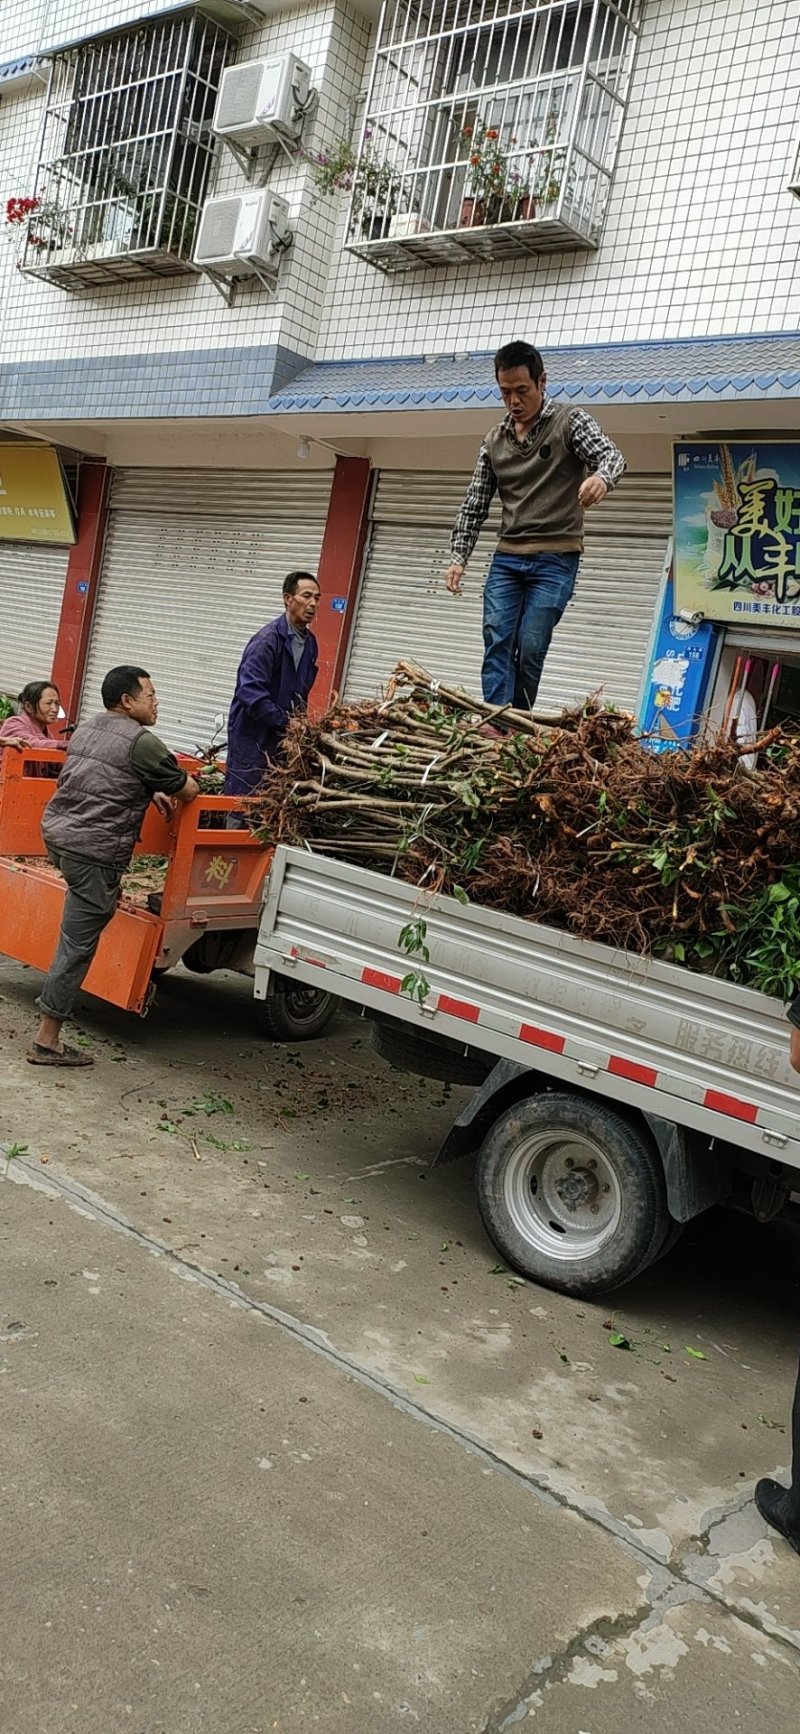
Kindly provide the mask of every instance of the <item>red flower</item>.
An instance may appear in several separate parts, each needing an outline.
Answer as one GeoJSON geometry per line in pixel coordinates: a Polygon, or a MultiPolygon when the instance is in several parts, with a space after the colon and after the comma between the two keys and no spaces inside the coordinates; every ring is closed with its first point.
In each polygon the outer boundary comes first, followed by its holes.
{"type": "Polygon", "coordinates": [[[10,224],[16,224],[24,222],[28,216],[39,208],[40,201],[36,197],[25,196],[23,197],[10,197],[6,203],[6,221],[10,224]]]}
{"type": "Polygon", "coordinates": [[[471,138],[473,133],[473,127],[463,127],[463,136],[466,138],[471,138]]]}
{"type": "Polygon", "coordinates": [[[471,165],[477,165],[480,163],[481,159],[479,154],[473,154],[470,158],[471,165]]]}
{"type": "Polygon", "coordinates": [[[498,129],[491,129],[486,131],[485,136],[488,139],[494,140],[499,137],[499,133],[498,129]]]}

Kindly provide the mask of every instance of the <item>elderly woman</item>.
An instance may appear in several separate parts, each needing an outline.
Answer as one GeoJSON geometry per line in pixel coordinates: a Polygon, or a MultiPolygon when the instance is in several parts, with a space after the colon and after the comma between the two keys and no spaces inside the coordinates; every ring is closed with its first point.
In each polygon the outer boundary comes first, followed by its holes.
{"type": "Polygon", "coordinates": [[[53,747],[57,750],[65,750],[66,741],[53,737],[50,731],[58,718],[60,707],[60,697],[58,689],[49,681],[35,681],[27,684],[18,696],[19,713],[8,718],[0,726],[0,748],[11,744],[21,750],[27,747],[53,747]]]}

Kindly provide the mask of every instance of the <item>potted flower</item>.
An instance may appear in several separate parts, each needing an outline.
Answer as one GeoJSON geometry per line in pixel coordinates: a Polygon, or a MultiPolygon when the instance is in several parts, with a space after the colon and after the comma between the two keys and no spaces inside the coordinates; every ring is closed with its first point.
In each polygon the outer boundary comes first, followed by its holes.
{"type": "Polygon", "coordinates": [[[314,185],[323,195],[332,196],[341,191],[353,192],[353,226],[358,225],[366,238],[378,238],[385,234],[390,220],[398,208],[402,186],[401,177],[389,163],[380,159],[371,143],[370,130],[365,133],[364,146],[359,157],[348,139],[339,139],[320,151],[312,152],[301,147],[296,154],[308,165],[314,185]]]}
{"type": "Polygon", "coordinates": [[[531,220],[536,214],[536,206],[527,177],[517,169],[513,169],[507,178],[505,189],[504,213],[509,221],[531,220]]]}
{"type": "Polygon", "coordinates": [[[296,154],[308,165],[314,186],[324,195],[332,196],[341,191],[351,191],[357,158],[350,141],[346,139],[339,139],[323,149],[313,152],[301,147],[296,154]]]}
{"type": "Polygon", "coordinates": [[[5,208],[5,226],[8,234],[17,234],[38,254],[62,248],[72,234],[66,215],[54,201],[34,195],[20,195],[7,198],[5,208]]]}
{"type": "Polygon", "coordinates": [[[460,227],[468,228],[498,221],[501,212],[508,173],[508,158],[500,144],[499,129],[486,127],[479,121],[474,128],[466,127],[462,130],[461,139],[469,154],[465,184],[465,194],[461,204],[460,227]]]}
{"type": "Polygon", "coordinates": [[[367,133],[364,148],[354,170],[352,218],[354,225],[358,223],[364,236],[369,239],[380,239],[387,234],[391,219],[399,207],[403,187],[402,178],[394,167],[375,153],[367,133]]]}

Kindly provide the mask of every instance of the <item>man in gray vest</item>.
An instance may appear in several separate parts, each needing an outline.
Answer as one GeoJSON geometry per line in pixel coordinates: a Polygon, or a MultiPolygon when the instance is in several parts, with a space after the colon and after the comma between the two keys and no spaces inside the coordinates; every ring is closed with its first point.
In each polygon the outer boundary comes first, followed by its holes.
{"type": "Polygon", "coordinates": [[[128,665],[113,668],[100,687],[104,710],[80,725],[73,734],[55,792],[45,811],[41,829],[52,861],[63,875],[68,886],[57,951],[37,1002],[43,1016],[28,1058],[31,1064],[72,1067],[93,1064],[89,1055],[61,1044],[60,1033],[96,952],[103,931],[116,910],[122,876],[129,864],[149,802],[153,800],[164,817],[170,817],[176,800],[185,804],[199,793],[196,781],[180,768],[175,758],[148,728],[157,718],[157,698],[150,676],[142,669],[128,665]]]}
{"type": "Polygon", "coordinates": [[[448,591],[461,594],[463,574],[496,491],[502,506],[501,535],[484,591],[482,690],[487,703],[529,708],[534,705],[550,640],[574,589],[583,542],[583,513],[602,500],[624,472],[626,460],[590,414],[580,408],[556,405],[546,394],[546,376],[541,353],[527,342],[515,341],[501,348],[495,356],[495,375],[508,414],[484,438],[470,486],[460,509],[451,540],[452,561],[445,576],[448,591]]]}

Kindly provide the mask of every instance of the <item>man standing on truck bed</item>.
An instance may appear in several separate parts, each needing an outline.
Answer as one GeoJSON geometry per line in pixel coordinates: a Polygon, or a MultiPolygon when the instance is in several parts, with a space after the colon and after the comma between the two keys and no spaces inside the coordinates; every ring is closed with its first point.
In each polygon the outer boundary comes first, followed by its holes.
{"type": "Polygon", "coordinates": [[[482,690],[486,703],[529,708],[534,705],[551,636],[573,593],[583,545],[583,512],[603,500],[625,471],[625,459],[591,415],[581,408],[557,405],[546,394],[546,376],[541,352],[525,341],[514,341],[501,348],[494,357],[495,375],[508,414],[484,438],[470,486],[460,509],[451,540],[452,559],[446,575],[447,588],[454,596],[461,592],[464,571],[496,491],[502,506],[501,535],[484,591],[482,690]]]}
{"type": "Polygon", "coordinates": [[[268,764],[278,751],[292,711],[304,710],[318,671],[318,644],[310,628],[319,606],[320,590],[316,577],[306,571],[289,572],[283,583],[284,613],[261,629],[248,641],[240,662],[228,720],[226,795],[250,795],[258,788],[268,764]]]}
{"type": "Polygon", "coordinates": [[[151,799],[165,818],[171,816],[175,800],[185,804],[197,796],[198,786],[149,728],[157,719],[157,698],[150,676],[142,668],[126,665],[112,668],[100,687],[104,710],[80,725],[73,734],[55,792],[43,814],[42,832],[51,859],[68,884],[57,950],[37,1002],[43,1016],[28,1058],[32,1064],[67,1067],[92,1065],[91,1056],[61,1044],[60,1034],[97,950],[101,935],[116,910],[122,876],[129,864],[151,799]]]}

